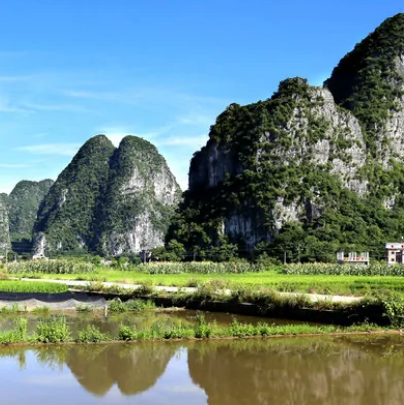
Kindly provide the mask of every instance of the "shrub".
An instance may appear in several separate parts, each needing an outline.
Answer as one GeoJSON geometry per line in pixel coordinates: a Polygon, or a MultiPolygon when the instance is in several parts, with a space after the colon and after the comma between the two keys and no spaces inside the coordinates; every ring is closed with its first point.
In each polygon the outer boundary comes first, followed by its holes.
{"type": "Polygon", "coordinates": [[[53,319],[50,321],[44,322],[42,321],[37,325],[35,335],[33,340],[37,342],[48,343],[57,343],[66,342],[71,339],[71,330],[64,317],[53,319]]]}
{"type": "Polygon", "coordinates": [[[131,328],[131,327],[124,325],[120,325],[118,335],[118,340],[126,341],[135,340],[136,338],[136,331],[131,328]]]}
{"type": "Polygon", "coordinates": [[[110,340],[108,335],[101,332],[96,326],[92,325],[88,325],[86,329],[83,331],[79,332],[77,340],[79,342],[99,342],[106,341],[110,340]]]}

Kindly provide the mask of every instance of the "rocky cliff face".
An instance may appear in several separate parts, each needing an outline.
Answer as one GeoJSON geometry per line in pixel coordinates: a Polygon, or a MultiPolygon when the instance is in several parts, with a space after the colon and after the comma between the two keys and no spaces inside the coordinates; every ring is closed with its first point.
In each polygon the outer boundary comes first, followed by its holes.
{"type": "Polygon", "coordinates": [[[162,245],[174,207],[179,202],[179,187],[164,159],[153,145],[142,139],[135,137],[125,137],[111,159],[111,167],[107,191],[103,205],[101,235],[101,252],[117,255],[127,252],[136,252],[162,245]]]}
{"type": "Polygon", "coordinates": [[[0,193],[0,255],[5,255],[6,251],[11,249],[9,229],[9,220],[7,206],[6,195],[0,193]]]}
{"type": "MultiPolygon", "coordinates": [[[[403,230],[399,223],[403,210],[402,193],[404,166],[403,138],[404,126],[404,14],[399,14],[385,22],[341,61],[323,87],[311,87],[305,79],[295,78],[281,82],[278,90],[270,99],[245,106],[231,104],[217,119],[210,132],[208,144],[194,155],[190,165],[189,186],[179,216],[200,229],[198,238],[185,230],[180,220],[173,224],[169,237],[180,239],[190,250],[195,242],[211,245],[218,244],[222,235],[250,252],[259,242],[274,243],[278,235],[293,224],[320,243],[325,237],[335,249],[339,244],[359,242],[358,231],[354,229],[353,222],[358,223],[357,228],[375,225],[379,237],[397,238],[403,230]],[[379,218],[391,220],[390,227],[379,218]]],[[[360,230],[360,246],[364,245],[365,231],[360,230]]]]}
{"type": "Polygon", "coordinates": [[[39,255],[43,254],[47,255],[89,252],[113,255],[138,252],[143,249],[148,249],[162,244],[168,222],[179,197],[179,188],[166,163],[153,145],[137,137],[129,136],[123,139],[117,150],[103,134],[89,140],[80,150],[69,165],[60,175],[40,207],[35,228],[34,252],[39,255]]]}
{"type": "Polygon", "coordinates": [[[31,239],[33,229],[38,209],[40,204],[53,184],[53,180],[47,179],[39,182],[23,180],[18,183],[7,197],[7,202],[9,214],[10,226],[10,235],[12,241],[22,239],[31,239]]]}

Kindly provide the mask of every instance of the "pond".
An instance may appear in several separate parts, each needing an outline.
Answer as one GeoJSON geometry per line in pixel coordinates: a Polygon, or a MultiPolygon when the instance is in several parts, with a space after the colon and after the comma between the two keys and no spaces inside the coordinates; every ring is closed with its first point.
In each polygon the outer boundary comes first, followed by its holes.
{"type": "Polygon", "coordinates": [[[184,343],[163,342],[27,347],[4,347],[0,349],[0,374],[2,403],[9,405],[55,405],[129,404],[146,405],[172,404],[179,405],[249,405],[284,405],[398,405],[403,403],[404,393],[403,369],[404,363],[404,339],[400,337],[364,336],[356,337],[282,338],[230,341],[219,341],[184,343]]]}

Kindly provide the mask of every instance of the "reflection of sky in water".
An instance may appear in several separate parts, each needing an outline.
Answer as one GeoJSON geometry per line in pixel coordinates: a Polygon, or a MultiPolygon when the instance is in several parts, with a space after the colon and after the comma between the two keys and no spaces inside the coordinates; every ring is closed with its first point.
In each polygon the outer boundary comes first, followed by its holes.
{"type": "Polygon", "coordinates": [[[164,373],[157,381],[154,386],[147,391],[135,396],[123,396],[116,384],[102,397],[95,397],[82,387],[66,365],[49,367],[49,366],[38,362],[35,353],[27,349],[25,366],[21,368],[17,357],[5,357],[0,359],[1,404],[10,405],[66,405],[119,404],[135,403],[139,405],[182,404],[202,405],[206,404],[207,398],[203,390],[193,384],[188,372],[187,355],[187,350],[183,348],[178,350],[169,362],[164,373]]]}

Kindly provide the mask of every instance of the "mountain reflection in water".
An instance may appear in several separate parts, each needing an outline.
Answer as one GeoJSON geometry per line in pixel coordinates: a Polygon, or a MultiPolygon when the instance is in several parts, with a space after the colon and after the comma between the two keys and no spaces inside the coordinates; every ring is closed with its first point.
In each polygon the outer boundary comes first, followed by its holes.
{"type": "MultiPolygon", "coordinates": [[[[0,370],[4,370],[6,359],[11,357],[12,364],[20,363],[20,370],[7,373],[7,379],[15,382],[15,386],[24,386],[23,374],[28,367],[34,375],[39,375],[40,368],[45,369],[47,378],[70,375],[67,392],[75,397],[76,404],[121,403],[152,404],[177,404],[242,405],[246,404],[265,405],[279,404],[296,405],[398,405],[403,403],[404,393],[404,339],[400,337],[393,338],[379,337],[330,337],[320,339],[306,338],[228,341],[181,343],[165,342],[122,344],[72,345],[23,348],[13,347],[0,349],[0,370]]],[[[2,384],[3,398],[19,399],[11,404],[20,404],[23,397],[31,405],[30,390],[33,386],[19,392],[7,384],[2,384]]],[[[52,398],[58,397],[58,405],[69,404],[69,398],[60,394],[60,385],[47,384],[45,392],[52,398]]],[[[54,403],[41,401],[43,405],[54,403]]]]}

